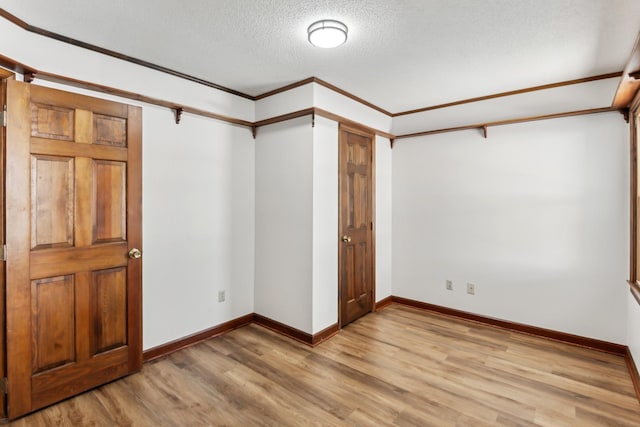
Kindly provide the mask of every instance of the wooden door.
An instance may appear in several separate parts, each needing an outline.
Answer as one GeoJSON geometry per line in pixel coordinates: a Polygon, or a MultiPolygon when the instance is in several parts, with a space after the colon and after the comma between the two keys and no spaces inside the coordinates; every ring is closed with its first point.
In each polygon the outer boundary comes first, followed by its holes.
{"type": "Polygon", "coordinates": [[[374,251],[373,228],[374,194],[373,164],[374,160],[373,134],[363,130],[341,124],[339,134],[339,225],[340,229],[339,256],[339,324],[343,326],[371,311],[375,300],[374,295],[374,251]]]}
{"type": "Polygon", "coordinates": [[[141,323],[141,261],[138,253],[128,251],[141,246],[141,108],[134,107],[9,80],[7,90],[8,119],[6,145],[6,236],[8,257],[6,263],[8,416],[13,418],[61,400],[140,369],[142,362],[141,323]]]}

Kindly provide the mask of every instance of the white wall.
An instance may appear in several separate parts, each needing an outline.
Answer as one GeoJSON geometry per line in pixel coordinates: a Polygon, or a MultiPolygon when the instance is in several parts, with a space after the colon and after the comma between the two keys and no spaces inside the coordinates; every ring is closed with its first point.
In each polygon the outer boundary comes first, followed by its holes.
{"type": "Polygon", "coordinates": [[[144,325],[143,337],[145,349],[180,338],[252,312],[253,308],[253,225],[253,159],[254,143],[249,130],[194,116],[184,116],[179,126],[171,121],[170,111],[146,105],[143,111],[143,301],[144,325]],[[218,290],[226,290],[226,302],[218,303],[218,290]]]}
{"type": "Polygon", "coordinates": [[[392,122],[392,118],[382,113],[317,83],[313,83],[313,101],[315,106],[372,128],[386,132],[391,131],[392,122]]]}
{"type": "Polygon", "coordinates": [[[338,123],[320,117],[316,117],[313,133],[313,265],[313,322],[312,333],[316,333],[336,323],[338,317],[338,195],[338,123]]]}
{"type": "Polygon", "coordinates": [[[631,351],[636,366],[640,369],[640,305],[629,291],[627,298],[627,311],[628,315],[627,320],[627,339],[626,343],[631,351]]]}
{"type": "Polygon", "coordinates": [[[375,211],[376,277],[376,302],[392,295],[392,180],[392,152],[389,139],[377,136],[375,140],[375,173],[376,207],[375,211]]]}
{"type": "Polygon", "coordinates": [[[458,132],[397,141],[393,153],[393,294],[405,297],[489,316],[618,343],[626,343],[627,288],[623,285],[627,275],[628,244],[628,127],[617,112],[490,128],[486,141],[477,131],[458,132]],[[476,296],[466,295],[466,282],[476,283],[476,296]],[[446,279],[454,281],[454,291],[445,290],[446,279]]]}
{"type": "MultiPolygon", "coordinates": [[[[231,286],[227,291],[227,299],[231,306],[231,319],[254,311],[255,246],[255,140],[246,133],[251,133],[246,129],[233,127],[227,130],[232,145],[231,154],[231,171],[232,183],[231,190],[232,228],[231,232],[232,244],[231,270],[232,274],[231,286]]],[[[222,141],[228,141],[224,137],[222,141]]]]}
{"type": "Polygon", "coordinates": [[[593,108],[609,107],[619,81],[618,77],[553,88],[452,106],[399,116],[393,117],[393,134],[398,135],[407,134],[429,130],[440,129],[517,118],[568,112],[593,108]]]}
{"type": "Polygon", "coordinates": [[[255,101],[255,120],[258,121],[268,119],[301,110],[309,108],[314,106],[313,97],[313,84],[311,83],[255,101]]]}
{"type": "Polygon", "coordinates": [[[256,313],[308,333],[312,333],[312,279],[313,197],[313,129],[310,124],[310,116],[296,119],[259,128],[255,145],[255,280],[254,309],[256,313]]]}

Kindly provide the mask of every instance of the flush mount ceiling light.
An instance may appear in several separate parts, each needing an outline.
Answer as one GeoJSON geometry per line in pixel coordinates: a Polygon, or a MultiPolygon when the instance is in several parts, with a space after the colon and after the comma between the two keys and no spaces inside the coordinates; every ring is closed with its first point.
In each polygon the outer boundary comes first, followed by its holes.
{"type": "Polygon", "coordinates": [[[311,44],[317,47],[324,48],[333,48],[341,45],[346,42],[348,29],[346,25],[341,22],[334,20],[328,19],[317,21],[310,25],[307,30],[308,34],[308,39],[311,44]]]}

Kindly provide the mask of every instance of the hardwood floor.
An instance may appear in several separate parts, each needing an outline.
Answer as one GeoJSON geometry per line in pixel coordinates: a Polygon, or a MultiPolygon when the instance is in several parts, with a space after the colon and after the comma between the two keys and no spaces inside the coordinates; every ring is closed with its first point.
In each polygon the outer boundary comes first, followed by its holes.
{"type": "Polygon", "coordinates": [[[314,349],[253,324],[172,354],[166,358],[146,364],[141,372],[13,422],[11,426],[300,426],[308,425],[327,426],[355,425],[360,426],[640,426],[640,408],[623,357],[520,334],[394,304],[380,312],[368,315],[349,325],[339,334],[314,349]]]}

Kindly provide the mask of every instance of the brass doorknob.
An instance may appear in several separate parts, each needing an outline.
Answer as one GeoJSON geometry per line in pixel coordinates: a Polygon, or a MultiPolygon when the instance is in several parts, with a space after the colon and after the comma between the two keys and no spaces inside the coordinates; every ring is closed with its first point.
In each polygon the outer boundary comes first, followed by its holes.
{"type": "Polygon", "coordinates": [[[345,235],[342,237],[342,241],[346,243],[352,242],[351,241],[351,237],[347,235],[345,235]]]}
{"type": "Polygon", "coordinates": [[[140,250],[136,248],[132,248],[128,253],[129,258],[133,259],[137,259],[141,258],[142,254],[140,250]]]}

